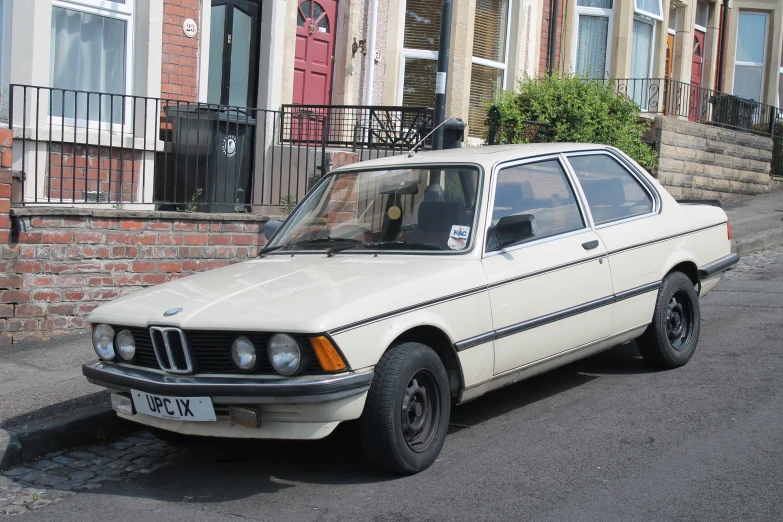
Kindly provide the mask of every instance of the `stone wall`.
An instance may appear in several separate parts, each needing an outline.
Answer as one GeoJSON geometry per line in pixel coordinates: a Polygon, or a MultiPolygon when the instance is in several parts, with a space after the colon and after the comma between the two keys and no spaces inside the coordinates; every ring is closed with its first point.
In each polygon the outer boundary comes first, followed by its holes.
{"type": "Polygon", "coordinates": [[[670,117],[657,116],[652,129],[659,154],[658,179],[676,199],[714,199],[729,201],[741,195],[755,195],[769,192],[771,180],[770,174],[772,153],[772,140],[769,138],[670,117]]]}

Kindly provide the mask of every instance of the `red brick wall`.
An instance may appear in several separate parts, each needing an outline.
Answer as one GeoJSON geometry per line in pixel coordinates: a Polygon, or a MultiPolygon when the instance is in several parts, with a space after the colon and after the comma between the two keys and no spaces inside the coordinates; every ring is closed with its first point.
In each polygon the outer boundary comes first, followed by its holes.
{"type": "Polygon", "coordinates": [[[48,173],[48,196],[53,200],[85,200],[85,191],[98,193],[97,195],[109,196],[106,201],[116,201],[131,202],[138,201],[138,194],[142,164],[142,152],[106,146],[100,148],[92,146],[52,143],[49,156],[48,173]]]}
{"type": "MultiPolygon", "coordinates": [[[[539,65],[539,76],[542,76],[548,72],[549,58],[549,43],[550,39],[551,15],[552,0],[544,0],[543,11],[543,24],[541,32],[540,60],[539,65]]],[[[556,44],[555,48],[556,58],[556,63],[553,65],[556,72],[561,62],[560,57],[563,18],[565,9],[565,0],[557,0],[559,5],[556,36],[556,44]]]]}
{"type": "Polygon", "coordinates": [[[162,73],[161,86],[161,97],[165,99],[173,99],[187,101],[197,101],[198,53],[198,47],[201,27],[200,22],[200,0],[164,0],[162,73]],[[183,30],[183,23],[189,17],[196,21],[198,32],[194,38],[186,37],[183,30]]]}
{"type": "MultiPolygon", "coordinates": [[[[227,220],[221,220],[220,216],[154,212],[144,213],[115,210],[39,209],[13,209],[14,218],[21,217],[27,224],[27,231],[12,233],[9,206],[11,176],[9,170],[0,170],[0,347],[25,338],[39,338],[86,327],[85,316],[100,304],[143,287],[154,285],[255,257],[259,246],[263,245],[263,221],[253,216],[226,216],[227,220]]],[[[0,130],[0,143],[4,136],[0,130]]]]}

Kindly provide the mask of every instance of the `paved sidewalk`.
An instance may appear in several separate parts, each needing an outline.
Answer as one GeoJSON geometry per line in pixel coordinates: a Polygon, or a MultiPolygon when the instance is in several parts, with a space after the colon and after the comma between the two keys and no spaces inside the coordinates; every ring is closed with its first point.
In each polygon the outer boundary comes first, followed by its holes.
{"type": "MultiPolygon", "coordinates": [[[[27,342],[0,349],[0,471],[46,453],[106,439],[135,428],[132,424],[119,420],[110,407],[108,392],[87,382],[81,374],[81,365],[95,358],[89,334],[85,333],[38,342],[27,342]]],[[[734,237],[733,248],[742,255],[783,245],[783,185],[778,185],[770,194],[746,199],[725,207],[731,223],[734,237]]]]}
{"type": "Polygon", "coordinates": [[[729,218],[734,238],[733,243],[733,250],[741,255],[769,249],[783,244],[783,183],[778,183],[769,194],[744,199],[724,207],[729,218]]]}
{"type": "Polygon", "coordinates": [[[5,469],[33,457],[77,444],[97,441],[115,434],[125,429],[110,407],[108,392],[87,382],[81,374],[81,364],[96,358],[88,334],[76,334],[38,342],[25,342],[0,349],[0,469],[5,469]]]}

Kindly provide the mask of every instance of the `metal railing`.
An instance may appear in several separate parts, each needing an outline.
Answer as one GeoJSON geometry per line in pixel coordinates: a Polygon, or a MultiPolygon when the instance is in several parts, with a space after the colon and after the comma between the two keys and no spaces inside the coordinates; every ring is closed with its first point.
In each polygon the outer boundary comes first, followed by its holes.
{"type": "MultiPolygon", "coordinates": [[[[424,107],[336,105],[282,105],[283,123],[280,130],[280,142],[295,144],[303,139],[307,141],[310,132],[324,132],[326,146],[338,148],[348,148],[358,153],[361,160],[405,153],[428,134],[431,128],[435,109],[424,107]],[[323,121],[324,128],[319,128],[323,121]]],[[[431,142],[429,138],[422,148],[429,148],[431,142]]]]}
{"type": "Polygon", "coordinates": [[[780,120],[780,111],[775,107],[698,86],[664,78],[638,78],[634,79],[614,79],[617,92],[626,94],[637,103],[643,113],[659,114],[682,117],[694,122],[703,123],[766,136],[774,136],[775,124],[780,120]]]}
{"type": "Polygon", "coordinates": [[[310,186],[322,175],[325,164],[325,119],[314,118],[302,123],[302,135],[294,142],[281,144],[277,139],[283,127],[284,113],[279,111],[143,97],[11,84],[9,96],[9,127],[14,131],[14,167],[25,174],[20,199],[14,204],[92,204],[118,207],[143,204],[167,210],[226,212],[247,212],[253,207],[290,207],[302,198],[310,186]]]}

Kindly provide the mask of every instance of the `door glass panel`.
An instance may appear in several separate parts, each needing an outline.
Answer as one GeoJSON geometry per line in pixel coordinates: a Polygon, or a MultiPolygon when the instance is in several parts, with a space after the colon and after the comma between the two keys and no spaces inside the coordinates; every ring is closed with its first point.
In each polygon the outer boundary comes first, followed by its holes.
{"type": "Polygon", "coordinates": [[[652,212],[653,202],[650,196],[633,176],[614,159],[606,155],[587,155],[568,157],[585,195],[596,225],[609,222],[652,212]]]}
{"type": "Polygon", "coordinates": [[[221,86],[223,62],[223,48],[225,37],[225,23],[226,5],[219,5],[211,8],[211,22],[210,33],[209,56],[208,85],[207,99],[208,103],[218,104],[221,100],[221,86]]]}
{"type": "Polygon", "coordinates": [[[229,105],[245,107],[248,103],[248,96],[251,36],[251,16],[235,8],[233,24],[231,52],[231,69],[229,89],[229,105]]]}
{"type": "Polygon", "coordinates": [[[313,10],[312,19],[317,21],[319,17],[324,13],[324,9],[317,2],[313,2],[313,10]]]}
{"type": "MultiPolygon", "coordinates": [[[[498,175],[492,217],[493,226],[502,218],[507,216],[529,214],[535,218],[534,234],[529,241],[545,238],[581,229],[585,226],[573,192],[567,180],[564,170],[557,159],[512,167],[501,170],[498,175]]],[[[491,251],[499,248],[494,234],[489,233],[487,240],[487,249],[491,251]]]]}

